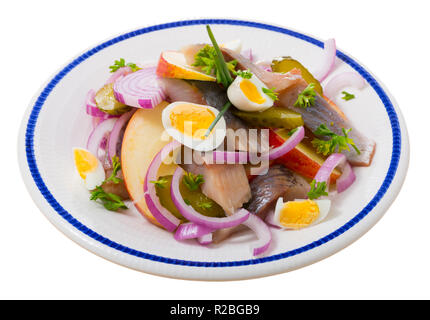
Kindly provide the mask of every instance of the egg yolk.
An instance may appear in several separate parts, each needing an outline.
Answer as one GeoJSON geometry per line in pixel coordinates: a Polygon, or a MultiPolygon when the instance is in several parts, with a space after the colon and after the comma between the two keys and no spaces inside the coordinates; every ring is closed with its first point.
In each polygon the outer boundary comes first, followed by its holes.
{"type": "Polygon", "coordinates": [[[260,93],[254,83],[247,79],[243,79],[240,84],[240,88],[246,97],[248,99],[252,102],[259,104],[263,104],[266,100],[260,93]]]}
{"type": "Polygon", "coordinates": [[[305,227],[309,225],[317,219],[320,213],[319,208],[316,202],[311,200],[306,200],[302,201],[291,201],[284,204],[280,211],[280,224],[287,228],[298,229],[305,227]]]}
{"type": "Polygon", "coordinates": [[[170,116],[170,120],[173,127],[180,132],[188,136],[199,139],[205,139],[205,134],[211,123],[215,120],[215,116],[213,112],[207,108],[190,104],[181,104],[172,109],[170,116]]]}
{"type": "Polygon", "coordinates": [[[98,164],[97,158],[92,154],[89,152],[85,150],[79,149],[75,149],[74,152],[74,158],[76,167],[79,174],[83,179],[85,179],[87,174],[88,173],[95,170],[97,168],[98,164]]]}

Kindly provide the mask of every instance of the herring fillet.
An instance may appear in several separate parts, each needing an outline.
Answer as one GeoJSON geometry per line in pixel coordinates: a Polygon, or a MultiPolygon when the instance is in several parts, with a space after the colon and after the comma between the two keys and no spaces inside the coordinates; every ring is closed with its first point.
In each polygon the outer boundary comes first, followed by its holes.
{"type": "MultiPolygon", "coordinates": [[[[297,199],[306,199],[310,186],[308,182],[303,177],[281,165],[277,164],[269,168],[267,174],[258,176],[251,181],[250,185],[252,196],[248,204],[247,209],[251,214],[255,214],[264,219],[270,211],[274,209],[276,202],[279,197],[283,197],[283,201],[291,201],[297,199]]],[[[234,234],[247,229],[242,224],[236,227],[221,229],[214,232],[213,239],[215,243],[219,243],[234,234]]]]}
{"type": "Polygon", "coordinates": [[[199,165],[192,163],[194,164],[181,164],[181,166],[185,171],[190,172],[196,175],[200,174],[203,175],[204,181],[201,187],[203,193],[221,206],[225,211],[227,215],[233,214],[237,209],[242,208],[243,204],[249,201],[251,197],[251,191],[245,169],[242,164],[207,164],[199,165]]]}
{"type": "Polygon", "coordinates": [[[301,114],[306,127],[314,132],[321,124],[325,124],[328,128],[338,135],[343,135],[342,128],[347,129],[353,129],[347,134],[354,142],[356,146],[360,151],[359,155],[352,147],[350,151],[346,150],[341,152],[345,155],[350,163],[355,166],[370,166],[376,147],[376,143],[371,139],[367,137],[354,127],[341,110],[333,103],[329,102],[317,93],[314,105],[306,108],[296,107],[294,105],[299,94],[307,87],[307,83],[303,79],[299,83],[281,92],[278,97],[277,105],[284,107],[301,114]]]}

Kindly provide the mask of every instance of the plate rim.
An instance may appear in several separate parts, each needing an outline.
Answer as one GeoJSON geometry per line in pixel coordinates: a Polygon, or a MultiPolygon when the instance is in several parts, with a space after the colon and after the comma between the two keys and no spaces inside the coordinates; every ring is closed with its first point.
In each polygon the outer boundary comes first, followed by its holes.
{"type": "MultiPolygon", "coordinates": [[[[142,28],[122,34],[103,42],[81,54],[58,72],[39,89],[29,106],[21,125],[18,150],[21,172],[30,194],[42,212],[47,216],[44,210],[47,204],[60,216],[80,233],[89,237],[105,246],[132,256],[158,262],[176,265],[217,269],[222,267],[226,268],[260,264],[278,260],[283,260],[309,251],[335,239],[353,227],[370,213],[387,194],[388,190],[393,187],[392,183],[395,178],[399,177],[400,158],[403,157],[403,171],[400,177],[400,184],[392,194],[392,199],[388,205],[392,203],[397,195],[405,178],[409,161],[409,148],[407,132],[403,117],[394,100],[379,80],[354,59],[337,49],[337,57],[361,74],[375,91],[381,100],[388,114],[393,136],[393,149],[387,174],[381,186],[372,199],[362,210],[346,223],[329,234],[302,247],[274,255],[246,260],[214,262],[192,261],[163,257],[143,252],[124,246],[106,238],[82,224],[66,211],[50,192],[46,186],[38,170],[34,152],[34,132],[40,111],[50,93],[61,80],[73,69],[82,62],[105,48],[132,37],[159,30],[168,29],[192,25],[215,24],[243,26],[268,30],[288,35],[308,42],[322,48],[323,42],[303,33],[275,25],[252,21],[229,19],[193,19],[166,23],[142,28]],[[29,189],[29,183],[33,183],[37,187],[38,197],[42,196],[44,203],[38,203],[34,197],[34,189],[29,189]],[[30,180],[25,175],[28,171],[32,174],[30,180]],[[22,142],[24,142],[25,152],[23,152],[22,142]]],[[[379,215],[376,221],[367,227],[363,234],[371,228],[382,216],[386,212],[386,208],[379,215]]],[[[348,244],[338,247],[335,252],[339,251],[348,244]]],[[[318,261],[327,256],[317,259],[313,259],[310,263],[318,261]]],[[[357,235],[351,242],[356,240],[362,235],[357,235]]],[[[148,269],[143,271],[151,273],[148,269]]]]}

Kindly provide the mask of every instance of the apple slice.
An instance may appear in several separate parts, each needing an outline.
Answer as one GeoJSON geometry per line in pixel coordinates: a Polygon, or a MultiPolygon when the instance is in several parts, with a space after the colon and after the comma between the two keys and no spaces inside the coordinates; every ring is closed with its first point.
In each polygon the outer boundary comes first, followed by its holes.
{"type": "Polygon", "coordinates": [[[195,69],[191,66],[187,64],[185,56],[182,52],[174,51],[166,51],[161,54],[158,62],[157,71],[157,75],[161,77],[173,78],[193,80],[208,81],[216,81],[216,78],[210,75],[208,75],[195,69]]]}
{"type": "MultiPolygon", "coordinates": [[[[292,150],[283,156],[275,160],[276,164],[277,162],[307,178],[313,179],[325,160],[325,158],[318,154],[316,152],[313,148],[305,143],[301,142],[292,150]]],[[[286,130],[281,129],[276,131],[270,130],[269,133],[269,141],[270,145],[276,147],[282,144],[288,138],[286,130]]],[[[332,173],[330,179],[330,183],[334,183],[340,176],[341,172],[336,169],[332,173]]]]}
{"type": "MultiPolygon", "coordinates": [[[[125,184],[131,199],[138,211],[150,221],[156,225],[161,226],[152,215],[147,206],[144,197],[144,190],[143,186],[147,170],[152,160],[159,151],[170,141],[170,137],[164,134],[164,128],[161,121],[161,114],[163,110],[168,103],[163,101],[153,109],[138,109],[134,114],[130,120],[125,131],[121,151],[121,166],[125,184]]],[[[176,168],[174,164],[170,165],[162,164],[159,170],[159,175],[166,175],[173,174],[176,168]]]]}

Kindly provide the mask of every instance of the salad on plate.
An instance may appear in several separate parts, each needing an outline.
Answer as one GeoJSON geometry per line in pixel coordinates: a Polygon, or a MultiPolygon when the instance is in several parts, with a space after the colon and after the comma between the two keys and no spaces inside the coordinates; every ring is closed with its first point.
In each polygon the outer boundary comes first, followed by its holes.
{"type": "Polygon", "coordinates": [[[85,146],[73,148],[74,165],[84,185],[89,191],[89,199],[111,211],[121,212],[133,206],[153,224],[170,232],[176,241],[195,241],[207,247],[250,229],[259,240],[250,243],[254,257],[269,252],[273,233],[307,228],[323,222],[331,210],[332,201],[355,182],[354,166],[370,166],[377,144],[361,133],[333,100],[340,93],[344,102],[359,98],[359,92],[366,84],[365,80],[356,72],[343,72],[326,79],[334,69],[336,53],[335,41],[331,39],[324,43],[318,70],[310,72],[294,56],[275,57],[270,61],[259,61],[251,48],[243,49],[241,40],[218,43],[210,29],[207,25],[208,43],[185,45],[177,51],[163,51],[155,63],[140,63],[119,58],[110,68],[111,75],[101,87],[89,90],[85,100],[85,110],[92,122],[92,130],[85,146]],[[355,94],[348,92],[346,88],[353,88],[355,94]]]}

